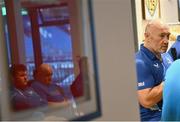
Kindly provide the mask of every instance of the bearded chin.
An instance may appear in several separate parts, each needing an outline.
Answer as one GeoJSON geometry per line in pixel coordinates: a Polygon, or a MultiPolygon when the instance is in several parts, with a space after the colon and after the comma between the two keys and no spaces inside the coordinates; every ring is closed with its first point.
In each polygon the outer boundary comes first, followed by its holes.
{"type": "Polygon", "coordinates": [[[165,53],[167,51],[165,50],[161,50],[161,53],[165,53]]]}
{"type": "Polygon", "coordinates": [[[167,50],[168,49],[161,49],[160,53],[165,53],[167,50]]]}

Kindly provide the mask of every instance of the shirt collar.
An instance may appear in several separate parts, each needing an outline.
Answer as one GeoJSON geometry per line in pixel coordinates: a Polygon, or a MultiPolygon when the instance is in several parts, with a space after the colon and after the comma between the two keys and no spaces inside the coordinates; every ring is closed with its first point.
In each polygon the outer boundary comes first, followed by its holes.
{"type": "Polygon", "coordinates": [[[148,49],[149,48],[144,47],[144,44],[141,44],[140,49],[142,51],[151,59],[155,60],[156,59],[157,60],[158,59],[155,54],[148,49]]]}

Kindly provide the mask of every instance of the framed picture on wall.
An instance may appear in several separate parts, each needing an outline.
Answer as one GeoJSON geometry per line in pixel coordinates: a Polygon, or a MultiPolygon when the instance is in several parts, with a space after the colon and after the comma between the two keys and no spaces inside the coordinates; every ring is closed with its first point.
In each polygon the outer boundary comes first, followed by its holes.
{"type": "Polygon", "coordinates": [[[176,0],[178,1],[178,19],[180,22],[180,0],[176,0]]]}
{"type": "Polygon", "coordinates": [[[142,0],[142,7],[143,19],[148,20],[156,19],[160,18],[160,0],[142,0]]]}

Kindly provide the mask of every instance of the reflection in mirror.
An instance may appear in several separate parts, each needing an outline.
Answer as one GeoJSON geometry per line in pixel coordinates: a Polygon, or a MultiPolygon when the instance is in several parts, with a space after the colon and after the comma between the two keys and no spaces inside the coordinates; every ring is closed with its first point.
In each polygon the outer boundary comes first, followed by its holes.
{"type": "Polygon", "coordinates": [[[27,69],[25,65],[21,64],[13,64],[10,68],[10,73],[11,77],[12,87],[10,98],[12,105],[12,107],[14,111],[18,111],[22,110],[36,107],[40,106],[47,105],[47,99],[40,96],[40,94],[36,93],[34,89],[28,85],[27,73],[27,69]]]}
{"type": "Polygon", "coordinates": [[[91,37],[90,24],[88,16],[88,1],[75,0],[54,0],[50,2],[45,2],[42,0],[19,0],[15,1],[4,1],[1,7],[2,12],[3,24],[5,36],[5,40],[7,49],[8,65],[9,82],[6,82],[9,92],[10,110],[8,120],[76,120],[91,119],[96,116],[100,115],[99,98],[97,98],[98,94],[97,83],[97,69],[95,66],[94,48],[93,41],[94,37],[91,37]],[[89,114],[92,118],[88,117],[89,114]],[[83,14],[85,18],[80,14],[83,14]],[[83,23],[87,23],[84,26],[83,23]]]}

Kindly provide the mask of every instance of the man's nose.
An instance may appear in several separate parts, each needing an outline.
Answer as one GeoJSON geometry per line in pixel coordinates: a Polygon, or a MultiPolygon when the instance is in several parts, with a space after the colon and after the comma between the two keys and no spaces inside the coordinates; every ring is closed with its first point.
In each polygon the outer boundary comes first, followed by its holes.
{"type": "Polygon", "coordinates": [[[51,82],[52,78],[50,77],[48,80],[51,82]]]}
{"type": "Polygon", "coordinates": [[[25,75],[24,80],[27,81],[27,76],[26,77],[25,75]]]}
{"type": "Polygon", "coordinates": [[[169,38],[167,37],[164,38],[164,43],[169,43],[169,38]]]}

